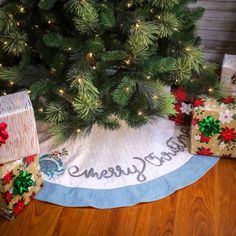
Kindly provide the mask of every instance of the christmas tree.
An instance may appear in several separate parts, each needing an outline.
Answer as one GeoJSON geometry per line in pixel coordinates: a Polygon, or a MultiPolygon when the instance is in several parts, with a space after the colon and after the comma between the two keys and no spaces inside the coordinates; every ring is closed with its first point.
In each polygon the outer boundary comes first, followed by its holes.
{"type": "Polygon", "coordinates": [[[4,94],[22,89],[27,89],[32,99],[38,118],[43,119],[53,124],[51,130],[55,138],[59,142],[89,131],[94,124],[113,130],[120,128],[119,120],[125,120],[130,127],[140,127],[158,116],[174,114],[174,98],[170,93],[166,93],[163,89],[165,85],[177,84],[183,86],[190,92],[219,95],[221,90],[216,71],[216,66],[205,62],[203,53],[199,48],[200,39],[195,35],[196,25],[204,10],[200,8],[189,10],[188,5],[191,1],[187,0],[114,0],[110,1],[88,0],[71,0],[67,1],[59,0],[9,0],[0,7],[0,92],[4,94]]]}

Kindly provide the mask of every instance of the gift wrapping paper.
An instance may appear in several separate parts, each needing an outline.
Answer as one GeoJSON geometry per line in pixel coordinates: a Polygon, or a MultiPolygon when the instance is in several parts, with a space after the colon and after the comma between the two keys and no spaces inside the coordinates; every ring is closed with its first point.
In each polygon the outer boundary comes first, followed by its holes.
{"type": "Polygon", "coordinates": [[[202,155],[213,156],[219,156],[229,158],[229,157],[236,158],[236,105],[234,97],[230,96],[230,97],[220,99],[219,101],[211,98],[205,98],[197,100],[194,103],[195,107],[193,112],[193,116],[191,128],[191,153],[202,155]]]}
{"type": "Polygon", "coordinates": [[[33,108],[28,94],[25,91],[23,92],[16,93],[5,96],[0,96],[0,142],[0,163],[6,163],[15,160],[19,159],[23,159],[24,157],[32,155],[36,153],[40,153],[39,145],[34,114],[33,108]]]}
{"type": "Polygon", "coordinates": [[[21,160],[18,160],[3,164],[0,164],[0,215],[8,219],[12,220],[20,213],[36,194],[41,188],[43,183],[42,177],[40,173],[39,158],[36,154],[25,158],[21,160]]]}

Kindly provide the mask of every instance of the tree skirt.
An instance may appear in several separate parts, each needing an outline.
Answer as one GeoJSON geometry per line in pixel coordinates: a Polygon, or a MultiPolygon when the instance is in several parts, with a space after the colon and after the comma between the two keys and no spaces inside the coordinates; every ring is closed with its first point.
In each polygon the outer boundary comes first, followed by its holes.
{"type": "Polygon", "coordinates": [[[45,201],[65,206],[75,207],[90,206],[98,208],[111,208],[129,206],[142,202],[150,202],[167,196],[179,189],[191,184],[200,178],[211,168],[217,163],[218,158],[214,157],[198,156],[190,154],[188,150],[189,144],[189,132],[188,128],[175,126],[173,122],[163,117],[158,120],[138,129],[134,129],[128,128],[124,122],[118,131],[112,131],[104,130],[97,126],[94,126],[90,135],[67,143],[56,147],[52,146],[52,141],[46,131],[48,127],[44,124],[38,124],[38,128],[41,148],[40,164],[44,180],[44,187],[36,197],[39,200],[45,201]]]}

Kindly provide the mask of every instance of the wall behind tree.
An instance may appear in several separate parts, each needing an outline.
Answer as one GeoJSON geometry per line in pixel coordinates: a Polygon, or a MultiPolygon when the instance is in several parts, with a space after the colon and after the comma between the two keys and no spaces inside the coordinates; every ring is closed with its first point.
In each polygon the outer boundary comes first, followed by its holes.
{"type": "Polygon", "coordinates": [[[198,34],[202,39],[202,46],[207,54],[207,58],[208,60],[220,63],[222,62],[223,56],[225,53],[230,54],[236,54],[236,0],[221,1],[219,0],[199,0],[196,4],[190,5],[190,7],[194,6],[200,6],[205,8],[205,13],[199,23],[199,27],[198,34]]]}

